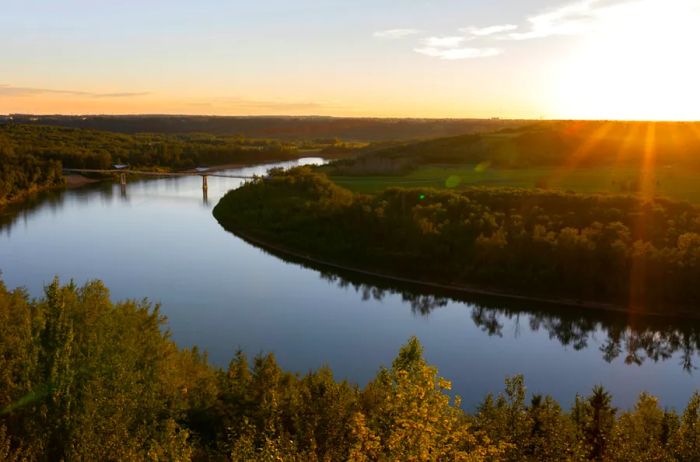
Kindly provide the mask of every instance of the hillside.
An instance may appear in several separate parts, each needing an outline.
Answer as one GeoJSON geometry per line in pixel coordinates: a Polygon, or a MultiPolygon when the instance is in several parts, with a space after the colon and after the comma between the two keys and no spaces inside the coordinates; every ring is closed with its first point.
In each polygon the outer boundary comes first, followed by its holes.
{"type": "Polygon", "coordinates": [[[551,188],[590,193],[594,192],[658,194],[680,200],[700,201],[700,192],[695,177],[700,168],[700,123],[589,122],[570,121],[566,122],[543,122],[493,132],[441,138],[386,147],[367,152],[355,159],[342,160],[325,167],[325,171],[339,184],[356,191],[375,193],[392,186],[439,187],[449,188],[478,185],[551,188]]]}
{"type": "Polygon", "coordinates": [[[310,117],[284,117],[280,116],[262,117],[183,116],[153,115],[115,116],[100,115],[86,116],[41,116],[14,114],[10,116],[0,117],[0,122],[12,120],[16,124],[46,125],[99,130],[133,134],[146,132],[153,133],[177,134],[203,132],[218,135],[240,135],[248,137],[287,139],[339,138],[346,140],[373,141],[414,140],[458,135],[496,130],[508,127],[522,125],[522,121],[479,119],[401,119],[310,117]]]}

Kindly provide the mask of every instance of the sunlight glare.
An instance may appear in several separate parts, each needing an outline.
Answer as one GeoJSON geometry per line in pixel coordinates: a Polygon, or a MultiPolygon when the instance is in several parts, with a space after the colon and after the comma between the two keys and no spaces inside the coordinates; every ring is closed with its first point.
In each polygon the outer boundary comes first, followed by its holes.
{"type": "Polygon", "coordinates": [[[700,92],[697,87],[700,80],[700,62],[697,58],[697,46],[700,42],[700,3],[696,0],[642,0],[612,6],[601,11],[594,25],[558,71],[559,88],[555,92],[555,112],[569,118],[645,120],[700,120],[700,92]]]}

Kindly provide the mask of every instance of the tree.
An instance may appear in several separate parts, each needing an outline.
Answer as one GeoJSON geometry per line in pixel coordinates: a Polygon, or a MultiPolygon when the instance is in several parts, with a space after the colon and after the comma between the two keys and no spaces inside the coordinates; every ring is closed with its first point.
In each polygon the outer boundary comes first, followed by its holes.
{"type": "Polygon", "coordinates": [[[588,456],[592,460],[600,461],[605,459],[615,422],[616,409],[612,407],[610,394],[601,386],[595,386],[591,395],[586,399],[577,396],[572,412],[572,416],[588,456]]]}

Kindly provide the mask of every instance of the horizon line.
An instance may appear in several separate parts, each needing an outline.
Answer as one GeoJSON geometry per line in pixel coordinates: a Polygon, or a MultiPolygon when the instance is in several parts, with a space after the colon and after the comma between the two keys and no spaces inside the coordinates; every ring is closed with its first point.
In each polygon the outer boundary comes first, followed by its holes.
{"type": "Polygon", "coordinates": [[[276,118],[319,119],[347,119],[370,120],[429,120],[442,121],[446,120],[459,121],[528,121],[537,122],[541,121],[558,122],[584,121],[589,122],[623,122],[656,123],[700,123],[700,119],[645,119],[601,118],[573,118],[569,117],[555,118],[541,117],[537,118],[505,117],[496,116],[492,117],[432,117],[410,116],[354,116],[320,115],[269,114],[265,115],[230,115],[179,113],[90,113],[80,114],[58,113],[7,113],[0,114],[0,118],[27,117],[81,117],[86,118],[107,117],[122,118],[133,117],[158,117],[227,118],[249,119],[276,118]]]}

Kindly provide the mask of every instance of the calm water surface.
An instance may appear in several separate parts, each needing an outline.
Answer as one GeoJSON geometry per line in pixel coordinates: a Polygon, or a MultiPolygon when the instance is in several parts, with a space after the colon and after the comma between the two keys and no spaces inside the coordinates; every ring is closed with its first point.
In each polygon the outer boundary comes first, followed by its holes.
{"type": "MultiPolygon", "coordinates": [[[[301,373],[328,364],[338,376],[364,385],[382,364],[388,366],[402,344],[413,334],[423,342],[427,359],[438,367],[442,376],[453,380],[453,390],[462,396],[466,407],[471,409],[490,391],[500,391],[505,376],[524,373],[529,391],[550,394],[568,406],[576,393],[587,394],[595,384],[602,384],[613,392],[617,406],[630,407],[642,390],[660,396],[663,406],[683,408],[694,390],[700,388],[699,371],[700,326],[693,322],[642,318],[506,302],[498,299],[467,299],[450,294],[438,294],[412,287],[395,287],[383,282],[311,267],[266,252],[221,229],[210,211],[226,191],[240,185],[241,179],[209,178],[208,200],[204,200],[198,176],[131,182],[123,192],[117,184],[103,184],[57,194],[46,194],[5,213],[0,222],[0,270],[7,287],[24,286],[36,297],[55,275],[81,283],[99,277],[111,290],[113,299],[145,298],[161,303],[175,341],[182,346],[198,345],[208,351],[212,362],[224,367],[238,347],[249,353],[274,352],[282,366],[301,373]]],[[[265,172],[269,165],[224,172],[243,175],[265,172]]],[[[297,162],[318,163],[322,159],[304,159],[297,162]]]]}

